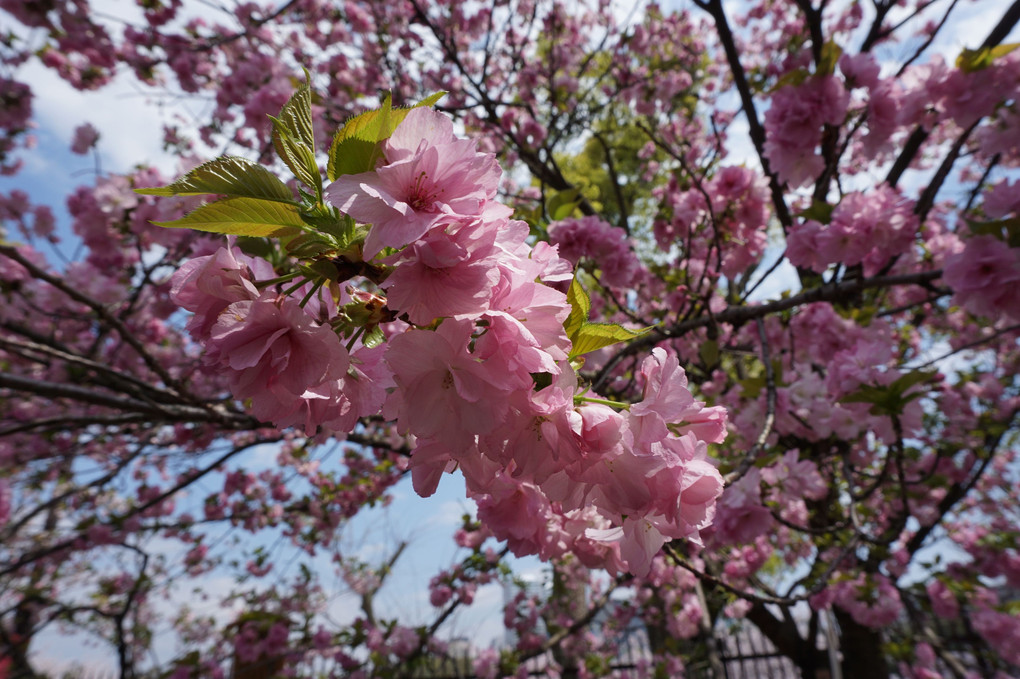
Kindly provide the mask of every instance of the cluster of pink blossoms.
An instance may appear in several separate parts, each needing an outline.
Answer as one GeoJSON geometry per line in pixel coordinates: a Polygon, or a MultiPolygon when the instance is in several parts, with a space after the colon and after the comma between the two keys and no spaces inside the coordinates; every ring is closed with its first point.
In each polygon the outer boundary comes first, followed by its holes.
{"type": "Polygon", "coordinates": [[[831,75],[814,75],[798,85],[785,85],[773,95],[770,109],[766,111],[764,124],[767,135],[764,152],[777,176],[792,187],[808,186],[824,169],[824,160],[816,149],[821,142],[824,124],[836,126],[843,124],[849,102],[849,95],[839,80],[831,75]]]}
{"type": "Polygon", "coordinates": [[[341,293],[336,281],[315,291],[309,286],[283,292],[269,263],[227,249],[190,261],[174,276],[174,301],[195,313],[188,330],[206,349],[209,366],[226,375],[235,398],[250,399],[252,412],[260,419],[325,435],[352,431],[359,418],[381,414],[414,443],[410,466],[416,491],[426,497],[434,492],[443,473],[461,469],[484,525],[518,555],[537,554],[546,559],[573,551],[588,566],[644,573],[666,539],[699,539],[699,531],[711,523],[723,480],[706,455],[708,442],[721,442],[726,434],[726,411],[695,400],[676,357],[659,348],[644,360],[637,377],[644,396],[635,404],[607,402],[585,388],[570,361],[571,345],[563,325],[571,310],[566,295],[550,285],[570,281],[572,266],[547,243],[528,244],[529,226],[510,218],[511,210],[494,199],[501,172],[493,155],[478,152],[474,142],[456,138],[449,118],[428,108],[414,108],[382,147],[383,158],[373,171],[339,177],[325,194],[343,213],[370,227],[363,248],[365,258],[388,272],[377,288],[365,280],[341,293]],[[363,301],[386,305],[385,344],[370,348],[353,339],[344,344],[334,329],[344,322],[338,310],[363,301]]]}
{"type": "Polygon", "coordinates": [[[967,239],[962,250],[946,258],[944,270],[944,280],[954,290],[954,300],[970,312],[980,316],[994,317],[1005,316],[1020,320],[1020,312],[1016,304],[1016,287],[1020,282],[1020,248],[1004,247],[1001,241],[990,235],[979,235],[967,239]]]}
{"type": "Polygon", "coordinates": [[[919,223],[913,210],[914,204],[884,183],[866,192],[848,193],[833,210],[828,224],[824,225],[814,220],[808,220],[791,230],[787,243],[787,256],[794,265],[809,268],[821,274],[830,264],[841,263],[847,266],[862,264],[865,275],[875,275],[892,257],[906,252],[914,242],[919,223]]]}
{"type": "Polygon", "coordinates": [[[622,229],[613,227],[597,216],[588,216],[581,218],[569,218],[554,222],[549,227],[550,240],[557,245],[560,254],[575,265],[584,257],[591,258],[598,266],[601,272],[600,283],[605,286],[620,288],[634,284],[639,277],[642,267],[640,262],[629,246],[626,234],[622,229]]]}

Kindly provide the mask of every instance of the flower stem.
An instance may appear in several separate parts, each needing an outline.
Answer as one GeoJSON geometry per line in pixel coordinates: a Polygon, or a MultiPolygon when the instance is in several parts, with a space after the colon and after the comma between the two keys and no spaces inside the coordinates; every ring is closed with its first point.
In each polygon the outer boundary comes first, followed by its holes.
{"type": "Polygon", "coordinates": [[[581,395],[575,395],[574,400],[575,404],[584,403],[595,403],[609,406],[615,408],[619,408],[625,410],[629,410],[631,404],[600,398],[581,395]]]}
{"type": "Polygon", "coordinates": [[[324,282],[322,279],[318,279],[309,291],[303,298],[299,304],[303,309],[313,295],[317,293],[322,286],[324,282]]]}
{"type": "Polygon", "coordinates": [[[363,333],[366,327],[362,326],[357,328],[357,329],[347,344],[346,348],[349,353],[353,350],[353,347],[355,343],[363,333]]]}
{"type": "Polygon", "coordinates": [[[256,281],[255,285],[257,289],[262,290],[270,286],[286,282],[295,278],[300,275],[300,272],[293,272],[278,277],[261,281],[256,281]]]}
{"type": "Polygon", "coordinates": [[[281,293],[285,296],[288,296],[300,288],[308,282],[308,279],[302,276],[300,281],[296,284],[285,290],[281,293]]]}

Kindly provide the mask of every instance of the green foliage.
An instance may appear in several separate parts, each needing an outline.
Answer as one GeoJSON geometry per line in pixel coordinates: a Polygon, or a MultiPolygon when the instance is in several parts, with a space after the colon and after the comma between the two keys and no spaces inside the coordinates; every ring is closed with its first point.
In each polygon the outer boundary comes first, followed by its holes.
{"type": "Polygon", "coordinates": [[[821,56],[816,69],[816,73],[822,75],[832,75],[835,71],[837,63],[843,52],[842,48],[832,40],[824,42],[821,51],[821,56]]]}
{"type": "MultiPolygon", "coordinates": [[[[278,154],[295,175],[312,193],[299,190],[301,202],[297,201],[287,185],[265,168],[244,158],[225,156],[201,165],[167,186],[135,190],[138,194],[160,196],[220,195],[227,198],[200,207],[179,220],[153,223],[168,228],[189,228],[201,231],[250,237],[273,237],[281,239],[288,254],[303,260],[343,253],[355,255],[360,260],[358,244],[365,234],[352,219],[323,202],[322,180],[315,157],[315,143],[311,112],[312,92],[307,84],[298,89],[284,106],[278,117],[270,116],[273,126],[273,143],[278,154]]],[[[355,117],[337,134],[330,152],[329,178],[351,171],[371,168],[377,144],[391,134],[410,109],[391,109],[388,96],[381,108],[355,117]]],[[[431,106],[446,93],[440,92],[429,97],[415,106],[431,106]]],[[[336,280],[338,273],[334,270],[325,279],[336,280]]]]}
{"type": "MultiPolygon", "coordinates": [[[[764,368],[760,367],[760,363],[754,362],[747,371],[749,376],[738,381],[742,389],[743,396],[751,400],[756,399],[767,386],[767,379],[764,368]],[[751,375],[752,372],[756,374],[751,375]]],[[[772,361],[773,373],[777,387],[784,386],[788,386],[782,381],[783,369],[783,365],[781,359],[775,357],[772,361]]]]}
{"type": "Polygon", "coordinates": [[[229,197],[243,197],[290,203],[295,202],[293,194],[283,182],[261,165],[240,157],[224,156],[208,162],[190,171],[183,177],[165,187],[144,188],[134,189],[137,194],[168,197],[213,194],[229,197]]]}
{"type": "Polygon", "coordinates": [[[984,47],[974,50],[965,48],[957,58],[956,62],[956,66],[965,72],[973,72],[989,67],[995,59],[1006,55],[1020,47],[1020,43],[1009,43],[988,47],[984,47]]]}
{"type": "Polygon", "coordinates": [[[1020,247],[1020,218],[1010,218],[1006,219],[989,221],[966,220],[970,230],[975,235],[990,235],[1001,241],[1008,243],[1010,247],[1020,247]]]}
{"type": "Polygon", "coordinates": [[[606,346],[634,339],[648,332],[651,327],[634,330],[625,328],[617,324],[605,323],[593,323],[588,320],[591,307],[590,298],[576,277],[572,281],[567,297],[571,310],[564,324],[566,332],[572,343],[572,348],[569,356],[571,360],[606,346]]]}
{"type": "Polygon", "coordinates": [[[710,370],[719,364],[720,356],[720,348],[717,340],[708,340],[699,346],[699,356],[706,368],[710,370]]]}
{"type": "Polygon", "coordinates": [[[350,119],[336,132],[328,154],[327,177],[331,182],[346,174],[355,174],[372,170],[381,154],[380,143],[390,137],[396,128],[413,108],[424,106],[432,106],[445,96],[446,92],[436,92],[410,108],[392,108],[391,97],[387,95],[379,109],[365,112],[350,119]]]}
{"type": "Polygon", "coordinates": [[[813,200],[810,206],[799,213],[799,216],[805,219],[814,220],[822,224],[829,224],[831,220],[831,216],[835,206],[823,201],[813,200]]]}
{"type": "Polygon", "coordinates": [[[882,415],[897,416],[903,413],[904,408],[909,402],[922,396],[924,392],[918,391],[907,393],[913,386],[934,380],[938,371],[928,371],[918,370],[903,375],[890,384],[885,386],[863,385],[856,391],[842,398],[841,403],[868,403],[873,405],[868,411],[873,415],[882,415]]]}
{"type": "Polygon", "coordinates": [[[286,203],[242,197],[226,199],[201,206],[181,219],[165,222],[152,222],[158,226],[170,228],[190,228],[195,230],[216,233],[249,236],[267,236],[280,237],[296,234],[306,226],[297,207],[286,203]]]}
{"type": "Polygon", "coordinates": [[[578,188],[573,188],[562,191],[556,192],[547,201],[546,206],[550,221],[556,221],[564,219],[571,216],[577,208],[581,201],[581,194],[578,188]]]}
{"type": "Polygon", "coordinates": [[[269,116],[273,125],[273,143],[278,155],[302,183],[315,191],[316,197],[321,203],[322,193],[322,180],[315,157],[315,146],[311,115],[311,90],[307,84],[298,89],[282,109],[279,117],[269,116]]]}
{"type": "Polygon", "coordinates": [[[801,85],[810,75],[809,71],[805,68],[798,68],[790,71],[782,75],[769,90],[770,95],[787,86],[791,86],[795,87],[801,85]]]}
{"type": "MultiPolygon", "coordinates": [[[[639,154],[650,139],[641,128],[639,119],[628,108],[611,106],[606,108],[604,116],[592,121],[591,133],[580,152],[575,155],[556,154],[556,161],[566,179],[579,192],[573,197],[569,191],[553,193],[546,203],[546,213],[552,221],[570,216],[583,195],[601,217],[609,223],[624,226],[626,218],[636,217],[650,222],[654,214],[649,198],[654,187],[668,180],[666,173],[659,173],[654,180],[646,181],[642,176],[644,163],[639,154]]],[[[650,159],[665,163],[665,154],[659,151],[650,159]]]]}

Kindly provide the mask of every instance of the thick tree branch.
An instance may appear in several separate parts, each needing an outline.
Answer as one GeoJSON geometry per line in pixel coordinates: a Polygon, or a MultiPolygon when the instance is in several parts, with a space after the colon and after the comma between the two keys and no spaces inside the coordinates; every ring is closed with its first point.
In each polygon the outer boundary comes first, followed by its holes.
{"type": "Polygon", "coordinates": [[[114,328],[124,341],[133,348],[146,365],[163,383],[171,392],[178,393],[178,383],[166,370],[146,349],[142,343],[129,328],[103,305],[77,290],[62,279],[43,270],[22,255],[15,247],[0,244],[0,254],[17,262],[22,266],[35,278],[45,282],[64,293],[71,299],[91,308],[103,322],[114,328]]]}
{"type": "Polygon", "coordinates": [[[741,305],[731,306],[716,313],[682,321],[664,329],[653,329],[647,334],[629,343],[609,360],[592,381],[593,388],[597,390],[605,381],[612,370],[626,357],[645,350],[665,340],[680,337],[695,329],[725,323],[739,326],[749,321],[816,302],[845,300],[853,297],[864,290],[906,285],[918,285],[926,287],[942,276],[942,270],[931,270],[913,273],[858,278],[825,284],[789,297],[757,305],[741,305]]]}
{"type": "Polygon", "coordinates": [[[715,21],[720,39],[726,55],[727,61],[741,100],[742,108],[749,126],[749,133],[758,155],[763,171],[768,178],[774,209],[785,234],[792,226],[792,217],[786,202],[783,190],[764,153],[765,131],[758,116],[751,89],[737,51],[735,39],[728,22],[722,0],[709,0],[705,2],[697,1],[697,4],[708,11],[715,21]]]}

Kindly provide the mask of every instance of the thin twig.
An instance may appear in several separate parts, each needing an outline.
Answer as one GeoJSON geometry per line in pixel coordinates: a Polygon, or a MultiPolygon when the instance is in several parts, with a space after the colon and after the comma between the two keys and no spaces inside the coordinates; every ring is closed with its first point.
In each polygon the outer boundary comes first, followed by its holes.
{"type": "Polygon", "coordinates": [[[777,394],[775,376],[764,321],[760,317],[755,320],[761,344],[762,361],[764,366],[766,382],[766,417],[761,430],[752,448],[745,456],[738,468],[725,477],[725,485],[729,486],[744,477],[763,451],[774,425],[777,394]]]}

